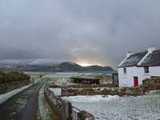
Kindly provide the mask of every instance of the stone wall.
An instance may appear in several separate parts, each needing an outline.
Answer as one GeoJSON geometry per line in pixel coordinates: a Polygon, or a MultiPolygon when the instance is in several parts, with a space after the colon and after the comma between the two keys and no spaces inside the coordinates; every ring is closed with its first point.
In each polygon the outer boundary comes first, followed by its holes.
{"type": "Polygon", "coordinates": [[[83,110],[83,111],[78,112],[77,117],[78,115],[78,120],[94,120],[94,116],[89,113],[88,112],[83,110]]]}
{"type": "Polygon", "coordinates": [[[0,94],[1,94],[11,91],[15,89],[19,89],[18,88],[22,87],[31,83],[30,80],[25,80],[27,81],[19,81],[8,83],[6,83],[0,84],[0,94]]]}
{"type": "Polygon", "coordinates": [[[55,109],[56,107],[56,109],[61,116],[62,118],[62,120],[71,120],[72,108],[72,106],[70,102],[63,100],[60,98],[54,95],[54,93],[47,88],[45,90],[45,94],[47,98],[48,98],[50,102],[52,107],[55,109]]]}
{"type": "Polygon", "coordinates": [[[47,86],[45,89],[45,95],[50,102],[50,103],[54,110],[55,108],[61,116],[62,120],[94,120],[94,116],[89,113],[85,111],[86,112],[81,111],[75,112],[73,111],[73,107],[71,103],[71,102],[64,100],[63,100],[59,97],[57,97],[47,86]],[[73,113],[74,113],[78,114],[76,115],[77,117],[73,119],[73,113]]]}
{"type": "Polygon", "coordinates": [[[113,88],[106,87],[104,88],[100,88],[96,87],[98,88],[62,88],[62,96],[69,96],[84,95],[108,95],[106,94],[111,95],[117,95],[118,93],[118,88],[113,87],[113,88]]]}
{"type": "Polygon", "coordinates": [[[126,95],[131,96],[135,96],[144,95],[145,94],[145,90],[144,92],[143,89],[139,86],[137,87],[125,87],[119,88],[118,93],[119,96],[122,96],[126,95]]]}
{"type": "Polygon", "coordinates": [[[105,85],[73,85],[62,87],[62,96],[67,96],[84,95],[114,95],[125,96],[123,95],[134,96],[145,95],[148,91],[153,90],[160,90],[160,77],[154,77],[152,78],[143,80],[143,81],[142,85],[135,87],[121,87],[117,88],[119,87],[109,86],[108,87],[105,85]]]}
{"type": "Polygon", "coordinates": [[[145,92],[147,92],[151,90],[160,90],[160,77],[151,77],[153,78],[143,80],[143,85],[142,83],[141,87],[145,92]]]}

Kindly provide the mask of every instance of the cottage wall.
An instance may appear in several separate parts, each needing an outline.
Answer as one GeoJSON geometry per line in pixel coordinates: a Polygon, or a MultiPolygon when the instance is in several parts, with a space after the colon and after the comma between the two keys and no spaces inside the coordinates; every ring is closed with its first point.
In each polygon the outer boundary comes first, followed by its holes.
{"type": "Polygon", "coordinates": [[[149,67],[150,75],[153,76],[160,76],[160,66],[152,66],[154,67],[149,67]]]}
{"type": "Polygon", "coordinates": [[[138,77],[139,84],[142,84],[142,81],[147,78],[150,78],[150,74],[146,73],[144,73],[144,68],[142,67],[126,67],[127,72],[125,73],[123,73],[123,68],[118,68],[119,80],[119,86],[131,86],[129,87],[134,86],[134,76],[137,77],[138,77]]]}
{"type": "Polygon", "coordinates": [[[151,46],[148,50],[147,54],[143,52],[134,54],[135,55],[130,58],[129,57],[133,54],[127,54],[127,57],[122,61],[118,67],[122,67],[122,68],[118,68],[119,80],[119,86],[134,86],[134,77],[138,77],[139,86],[141,83],[142,85],[142,81],[147,78],[151,78],[149,77],[154,76],[160,77],[160,69],[160,65],[159,62],[157,62],[160,58],[159,59],[160,50],[157,50],[156,52],[156,48],[152,47],[151,46]],[[149,65],[152,67],[149,67],[149,73],[145,73],[144,71],[144,67],[138,67],[141,66],[146,66],[149,65]],[[123,66],[129,66],[131,65],[135,65],[132,67],[126,67],[127,71],[126,73],[123,72],[123,66]],[[151,66],[153,65],[159,65],[159,66],[151,66]],[[140,60],[139,62],[137,61],[140,60]]]}

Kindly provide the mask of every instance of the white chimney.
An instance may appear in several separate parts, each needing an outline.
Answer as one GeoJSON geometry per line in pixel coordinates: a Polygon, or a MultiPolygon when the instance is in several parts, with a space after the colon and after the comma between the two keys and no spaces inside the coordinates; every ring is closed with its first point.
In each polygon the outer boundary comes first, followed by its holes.
{"type": "Polygon", "coordinates": [[[151,53],[155,50],[157,49],[154,47],[149,47],[148,49],[148,53],[151,53]]]}
{"type": "Polygon", "coordinates": [[[127,56],[127,58],[133,54],[134,53],[129,51],[126,56],[127,56]]]}

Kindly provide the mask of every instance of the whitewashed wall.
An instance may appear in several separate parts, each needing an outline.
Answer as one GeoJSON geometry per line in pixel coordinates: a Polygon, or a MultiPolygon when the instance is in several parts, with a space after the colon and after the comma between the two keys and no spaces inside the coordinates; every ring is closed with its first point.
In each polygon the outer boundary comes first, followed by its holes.
{"type": "Polygon", "coordinates": [[[123,68],[118,68],[119,80],[119,85],[122,86],[134,86],[134,76],[137,77],[138,77],[139,86],[141,83],[142,85],[142,81],[146,78],[150,78],[150,74],[148,73],[144,73],[144,68],[142,67],[128,67],[126,68],[127,72],[125,73],[123,73],[123,68]]]}
{"type": "Polygon", "coordinates": [[[157,66],[153,67],[149,67],[150,75],[153,76],[160,76],[160,66],[157,66]]]}

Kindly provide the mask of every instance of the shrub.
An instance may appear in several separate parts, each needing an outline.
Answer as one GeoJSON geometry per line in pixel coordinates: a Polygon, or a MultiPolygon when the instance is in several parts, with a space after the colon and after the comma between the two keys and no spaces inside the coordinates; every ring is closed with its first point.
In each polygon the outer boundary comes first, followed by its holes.
{"type": "Polygon", "coordinates": [[[21,72],[0,72],[0,83],[4,83],[7,82],[8,83],[18,81],[30,80],[30,76],[21,72]]]}

